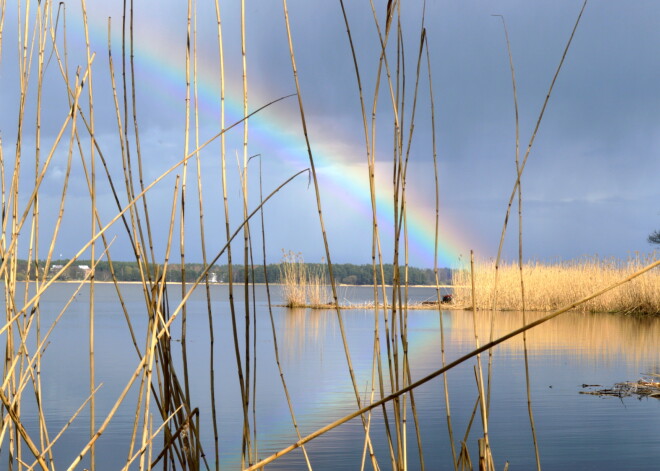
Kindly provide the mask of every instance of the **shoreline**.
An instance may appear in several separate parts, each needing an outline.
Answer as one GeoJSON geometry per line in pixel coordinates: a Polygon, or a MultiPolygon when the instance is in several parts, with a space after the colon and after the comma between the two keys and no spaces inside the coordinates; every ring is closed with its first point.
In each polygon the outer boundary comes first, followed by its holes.
{"type": "MultiPolygon", "coordinates": [[[[429,288],[433,289],[438,288],[442,288],[446,289],[453,288],[466,288],[466,286],[456,285],[406,285],[410,288],[429,288]]],[[[74,284],[78,283],[91,284],[91,280],[57,280],[52,283],[61,283],[74,284]]],[[[373,288],[373,285],[365,284],[361,285],[357,284],[344,284],[342,283],[335,286],[340,287],[368,287],[373,288]]],[[[142,281],[117,281],[118,284],[142,284],[142,281]]],[[[227,286],[230,284],[226,282],[209,282],[209,285],[218,286],[227,286]]],[[[114,281],[106,281],[94,280],[94,284],[114,284],[114,281]]],[[[284,286],[286,283],[268,283],[269,286],[284,286]]],[[[179,281],[168,281],[167,284],[183,284],[179,281]]],[[[256,286],[266,286],[266,283],[250,283],[250,285],[254,284],[256,286]]],[[[386,283],[385,288],[391,288],[393,285],[386,283]]],[[[234,282],[234,285],[242,285],[244,282],[234,282]]],[[[185,284],[193,284],[195,281],[189,281],[185,284]]],[[[16,281],[19,283],[24,283],[27,281],[23,280],[24,281],[16,281]]],[[[35,280],[30,280],[29,283],[35,283],[35,280]]],[[[384,285],[378,285],[379,289],[384,285]]],[[[405,284],[400,286],[404,288],[405,284]]]]}

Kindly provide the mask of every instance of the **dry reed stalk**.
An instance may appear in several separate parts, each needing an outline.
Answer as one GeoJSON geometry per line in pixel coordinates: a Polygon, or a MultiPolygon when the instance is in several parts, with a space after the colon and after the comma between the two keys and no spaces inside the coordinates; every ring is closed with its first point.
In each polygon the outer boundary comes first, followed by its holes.
{"type": "MultiPolygon", "coordinates": [[[[127,121],[127,105],[125,73],[125,38],[126,16],[126,2],[124,2],[124,11],[122,25],[122,65],[124,108],[124,119],[122,119],[122,114],[117,89],[115,77],[114,63],[112,59],[111,36],[110,19],[108,25],[108,47],[109,73],[113,95],[114,110],[117,122],[117,136],[119,141],[122,160],[122,165],[124,181],[124,188],[128,201],[134,200],[133,194],[128,172],[129,152],[129,146],[127,124],[123,124],[127,121]]],[[[142,258],[140,246],[137,242],[137,234],[134,208],[132,205],[129,213],[130,219],[130,227],[126,218],[122,213],[122,219],[136,259],[139,262],[142,258]]],[[[114,193],[114,186],[111,179],[106,165],[106,173],[110,182],[114,193]]],[[[115,194],[115,200],[120,211],[121,207],[117,194],[115,194]]]]}
{"type": "MultiPolygon", "coordinates": [[[[375,361],[377,358],[377,351],[378,350],[374,349],[374,357],[372,361],[373,367],[372,365],[371,394],[368,402],[372,404],[375,392],[375,372],[376,370],[375,365],[375,361]]],[[[366,457],[368,446],[368,442],[365,435],[364,445],[363,446],[361,462],[360,471],[364,471],[366,462],[366,457]]],[[[370,411],[367,418],[367,434],[368,436],[371,426],[372,412],[370,411]]],[[[367,390],[369,382],[365,387],[367,390]]],[[[366,395],[366,389],[365,391],[365,397],[366,395]]]]}
{"type": "Polygon", "coordinates": [[[458,459],[455,463],[455,469],[463,471],[472,470],[472,465],[470,456],[467,444],[472,425],[476,416],[477,411],[480,403],[480,397],[478,396],[475,401],[469,421],[463,439],[460,443],[461,445],[461,449],[459,453],[458,459]]]}
{"type": "MultiPolygon", "coordinates": [[[[135,57],[134,49],[135,45],[134,36],[134,25],[133,0],[131,0],[130,11],[130,60],[132,111],[134,136],[135,142],[134,142],[137,159],[138,174],[140,189],[144,192],[144,177],[140,137],[137,114],[136,84],[134,59],[135,57]]],[[[149,246],[149,253],[151,257],[151,261],[155,264],[156,258],[154,252],[154,247],[148,208],[148,198],[146,193],[142,200],[142,206],[147,234],[147,242],[149,246]]],[[[158,273],[152,273],[147,262],[144,267],[145,278],[151,281],[157,278],[158,273]]],[[[143,250],[145,262],[148,259],[142,226],[138,227],[143,250]]]]}
{"type": "MultiPolygon", "coordinates": [[[[205,279],[205,292],[207,303],[207,309],[209,329],[209,365],[210,397],[212,424],[214,437],[213,441],[214,445],[214,460],[217,471],[219,468],[219,443],[216,405],[215,382],[215,342],[213,318],[209,280],[208,275],[205,279]]],[[[200,245],[203,265],[207,267],[206,239],[205,235],[204,212],[204,205],[203,201],[201,159],[199,153],[196,157],[197,181],[197,192],[199,207],[200,231],[200,245]]],[[[199,109],[197,59],[197,10],[195,10],[194,58],[193,67],[194,110],[195,126],[195,147],[199,147],[200,143],[199,130],[199,109]]]]}
{"type": "Polygon", "coordinates": [[[324,263],[324,259],[322,259],[320,264],[308,267],[307,297],[310,305],[313,306],[327,306],[329,295],[327,287],[328,286],[326,276],[326,267],[324,263]]]}
{"type": "MultiPolygon", "coordinates": [[[[522,175],[542,120],[557,78],[561,70],[581,18],[587,4],[587,0],[584,0],[583,4],[563,52],[561,59],[557,67],[530,138],[522,163],[517,168],[517,177],[511,194],[508,203],[500,239],[495,265],[495,273],[491,312],[495,311],[497,308],[498,297],[497,296],[499,267],[501,259],[504,240],[505,238],[511,207],[520,184],[522,175]]],[[[487,400],[488,408],[490,404],[493,352],[489,352],[488,375],[487,400]]],[[[491,325],[491,334],[490,339],[492,342],[493,337],[494,323],[494,318],[492,318],[491,325]]]]}
{"type": "MultiPolygon", "coordinates": [[[[245,388],[243,392],[244,421],[241,466],[244,467],[246,457],[249,465],[253,463],[252,448],[250,442],[250,427],[248,414],[250,390],[250,344],[249,331],[250,327],[249,294],[249,274],[248,270],[249,262],[249,222],[243,226],[244,251],[243,249],[244,273],[245,343],[245,388]]],[[[243,206],[243,220],[247,219],[248,211],[247,207],[248,189],[248,118],[248,88],[246,46],[245,7],[245,1],[241,0],[240,21],[242,72],[243,114],[245,118],[243,122],[243,161],[242,184],[243,206]]]]}
{"type": "MultiPolygon", "coordinates": [[[[434,180],[435,211],[434,222],[434,262],[433,269],[435,281],[436,296],[438,303],[438,308],[442,299],[440,288],[438,265],[439,233],[439,222],[440,192],[438,172],[437,143],[436,139],[435,110],[430,54],[428,43],[428,36],[425,36],[426,65],[428,73],[429,93],[431,121],[431,129],[433,160],[434,180]]],[[[448,374],[443,375],[443,386],[447,424],[453,463],[456,470],[458,461],[456,453],[451,416],[451,411],[448,388],[448,374]]],[[[440,329],[441,363],[443,367],[446,363],[445,350],[444,323],[441,309],[438,309],[440,329]]]]}
{"type": "MultiPolygon", "coordinates": [[[[95,431],[96,409],[95,394],[92,393],[96,389],[95,368],[95,350],[94,346],[95,334],[95,317],[94,313],[95,299],[94,280],[95,280],[93,268],[90,274],[89,297],[89,373],[90,407],[90,438],[94,436],[95,431]]],[[[97,201],[96,200],[96,182],[95,147],[92,139],[90,143],[91,185],[90,199],[91,207],[91,236],[94,240],[96,231],[96,220],[95,220],[97,201]]],[[[86,4],[85,0],[81,0],[82,20],[85,36],[85,41],[87,61],[90,64],[92,55],[89,38],[89,33],[86,4]]],[[[89,116],[89,126],[90,134],[94,136],[93,78],[93,73],[90,68],[88,84],[89,116]]],[[[90,449],[90,467],[91,471],[95,471],[96,467],[96,450],[94,446],[90,449]]],[[[96,244],[92,243],[90,249],[90,257],[94,261],[96,250],[96,244]]]]}
{"type": "MultiPolygon", "coordinates": [[[[408,135],[408,141],[405,160],[405,166],[402,197],[403,207],[404,243],[405,255],[405,263],[404,322],[402,328],[402,335],[401,340],[404,350],[404,385],[409,384],[412,380],[409,364],[408,355],[407,326],[408,306],[408,291],[409,283],[408,278],[409,258],[408,231],[405,192],[405,186],[407,171],[407,167],[409,160],[413,134],[419,88],[419,82],[421,74],[421,64],[424,51],[427,47],[426,34],[426,30],[424,20],[425,16],[423,11],[416,71],[410,127],[408,135]]],[[[411,408],[413,415],[416,436],[421,470],[425,469],[422,439],[414,396],[414,392],[410,391],[410,396],[411,408]]],[[[432,102],[432,88],[431,90],[431,104],[432,102]]],[[[430,76],[430,66],[428,72],[430,76]]]]}
{"type": "MultiPolygon", "coordinates": [[[[185,63],[185,80],[186,84],[185,101],[185,105],[184,156],[188,154],[190,139],[191,89],[191,49],[192,45],[191,34],[192,10],[193,9],[192,0],[188,0],[187,5],[185,63]]],[[[188,167],[188,162],[183,163],[182,172],[182,181],[180,207],[179,230],[180,265],[181,279],[181,295],[185,296],[186,286],[185,255],[185,232],[186,210],[186,191],[188,167]]],[[[181,316],[181,336],[182,362],[184,378],[184,386],[186,402],[189,402],[190,395],[188,375],[187,348],[187,341],[186,337],[187,331],[187,307],[183,305],[181,316]]],[[[195,157],[199,159],[199,155],[195,157]]]]}
{"type": "MultiPolygon", "coordinates": [[[[256,413],[256,400],[257,394],[256,390],[257,372],[257,345],[256,290],[255,282],[250,283],[249,273],[252,273],[252,280],[256,279],[255,272],[255,264],[253,258],[254,251],[252,245],[252,241],[251,234],[249,230],[249,224],[247,224],[248,232],[248,243],[249,265],[245,267],[245,281],[248,287],[252,287],[252,300],[253,306],[252,313],[253,317],[252,322],[253,327],[252,332],[253,358],[252,371],[252,435],[250,442],[253,447],[251,452],[255,457],[258,456],[257,426],[256,413]]],[[[247,318],[246,329],[246,343],[249,344],[249,329],[250,325],[249,320],[249,288],[246,294],[246,314],[247,318]]],[[[250,363],[249,346],[246,346],[246,376],[249,380],[250,368],[250,363]]],[[[248,164],[254,158],[259,158],[260,170],[259,179],[261,185],[261,154],[252,155],[248,160],[248,164]]],[[[239,176],[241,183],[243,189],[247,183],[239,165],[239,176]]],[[[247,213],[248,207],[247,194],[243,194],[243,204],[244,212],[247,213]]],[[[259,213],[263,219],[263,208],[259,213]]],[[[260,190],[260,197],[262,197],[261,188],[260,190]]],[[[248,396],[249,394],[249,383],[248,385],[248,396]]],[[[247,174],[247,167],[245,171],[247,174]]]]}
{"type": "MultiPolygon", "coordinates": [[[[523,326],[527,323],[526,314],[525,297],[526,293],[523,272],[523,250],[522,187],[520,162],[519,129],[519,117],[517,93],[517,87],[515,75],[515,70],[506,23],[503,16],[498,15],[502,22],[505,36],[512,81],[512,87],[515,116],[515,159],[518,183],[518,263],[520,278],[520,286],[522,322],[523,326]]],[[[532,407],[531,390],[531,381],[529,371],[529,363],[527,345],[527,332],[522,332],[523,344],[527,399],[528,413],[530,421],[531,430],[534,447],[537,470],[541,470],[540,456],[532,407]]]]}
{"type": "MultiPolygon", "coordinates": [[[[398,125],[399,117],[393,90],[391,76],[387,60],[386,50],[393,13],[392,3],[388,3],[388,9],[386,19],[386,30],[385,37],[382,35],[374,4],[370,1],[373,16],[381,48],[376,76],[372,106],[371,137],[369,157],[371,155],[372,166],[370,170],[370,180],[373,180],[373,163],[375,163],[376,121],[378,100],[380,95],[380,80],[383,68],[385,68],[394,117],[395,129],[398,125]]],[[[388,310],[383,310],[389,379],[391,387],[395,384],[392,363],[393,349],[390,332],[390,325],[388,317],[388,310]]],[[[394,412],[394,423],[397,440],[397,452],[400,457],[400,442],[398,404],[393,404],[394,412]]],[[[388,425],[387,435],[390,442],[392,466],[398,467],[397,458],[394,453],[392,440],[388,425]]],[[[381,263],[381,279],[384,286],[384,278],[379,238],[374,230],[374,238],[378,244],[381,263]]],[[[372,208],[374,212],[374,220],[376,220],[375,193],[375,187],[370,184],[370,190],[372,194],[372,208]]],[[[380,384],[381,390],[381,400],[384,396],[384,386],[381,374],[380,384]]],[[[384,305],[388,305],[383,285],[383,293],[384,305]]],[[[392,328],[394,328],[394,319],[392,319],[392,328]]],[[[383,407],[384,414],[386,409],[383,407]]]]}
{"type": "MultiPolygon", "coordinates": [[[[376,353],[376,363],[378,367],[378,375],[380,398],[384,397],[384,386],[381,356],[379,318],[378,272],[377,263],[380,270],[381,281],[380,285],[384,300],[383,304],[387,306],[387,294],[385,286],[385,281],[382,252],[380,241],[377,213],[375,174],[375,159],[373,147],[375,147],[375,123],[372,117],[372,126],[371,135],[374,140],[370,141],[370,134],[368,126],[361,76],[350,27],[343,0],[339,0],[341,7],[354,66],[358,90],[362,120],[368,169],[368,176],[372,215],[372,264],[374,295],[373,309],[374,313],[374,349],[376,353]]],[[[392,465],[396,463],[387,409],[384,405],[382,410],[389,452],[392,465]]],[[[382,61],[379,61],[373,104],[374,116],[376,103],[377,103],[382,61]]],[[[387,327],[387,312],[385,308],[383,314],[387,327]]],[[[374,16],[378,28],[378,18],[374,16]]],[[[374,11],[373,2],[371,11],[374,11]]]]}
{"type": "Polygon", "coordinates": [[[479,453],[479,471],[495,471],[490,444],[488,432],[488,412],[485,397],[485,390],[483,382],[483,374],[481,369],[481,365],[480,365],[473,368],[478,391],[478,397],[481,413],[482,422],[483,438],[478,439],[479,453]]]}
{"type": "MultiPolygon", "coordinates": [[[[407,302],[408,294],[408,253],[406,197],[406,181],[410,147],[412,142],[419,83],[421,62],[425,41],[425,29],[422,21],[416,72],[409,132],[407,138],[407,145],[404,153],[403,143],[406,139],[403,133],[405,112],[405,62],[403,38],[400,17],[400,3],[397,3],[397,57],[396,80],[396,107],[401,107],[397,114],[400,118],[400,123],[395,120],[394,129],[394,148],[393,152],[394,184],[393,190],[394,198],[395,241],[394,252],[393,307],[392,311],[393,323],[392,338],[395,382],[398,390],[399,373],[398,346],[395,319],[399,307],[399,335],[403,351],[402,364],[402,380],[404,385],[411,380],[407,355],[407,339],[406,324],[408,306],[407,302]],[[401,296],[401,280],[399,272],[399,246],[403,229],[404,273],[404,294],[401,296]],[[399,300],[397,304],[397,293],[399,300]]],[[[407,467],[406,422],[406,403],[404,394],[402,403],[400,407],[402,412],[397,413],[398,402],[394,401],[395,413],[395,418],[401,430],[402,444],[399,440],[400,466],[407,467]],[[397,414],[403,414],[400,419],[397,414]]],[[[411,403],[417,437],[420,465],[424,469],[423,453],[413,394],[411,391],[411,403]]],[[[386,53],[383,56],[386,61],[386,53]]]]}
{"type": "MultiPolygon", "coordinates": [[[[225,231],[227,243],[228,284],[230,311],[231,315],[233,340],[235,357],[237,365],[237,371],[240,389],[241,393],[242,403],[246,393],[241,356],[239,348],[236,315],[236,310],[234,302],[233,285],[233,270],[231,246],[229,243],[231,237],[229,211],[229,205],[227,191],[226,158],[225,131],[234,126],[225,129],[225,84],[224,61],[224,45],[222,31],[222,26],[219,1],[215,1],[217,28],[217,33],[220,69],[220,97],[221,103],[220,116],[220,126],[223,131],[221,135],[221,155],[222,177],[222,187],[225,218],[225,231]]],[[[244,422],[246,419],[246,413],[244,410],[244,422]]],[[[244,460],[243,451],[242,453],[242,461],[244,460]]],[[[216,454],[218,453],[216,443],[216,454]]],[[[219,466],[216,463],[216,470],[219,466]]]]}
{"type": "Polygon", "coordinates": [[[472,471],[473,469],[472,463],[468,449],[465,440],[461,444],[461,448],[458,459],[457,464],[458,462],[456,469],[463,471],[472,471]]]}
{"type": "MultiPolygon", "coordinates": [[[[130,73],[130,87],[131,107],[133,111],[134,121],[136,124],[135,110],[135,81],[133,57],[133,49],[134,45],[133,32],[134,10],[132,0],[128,4],[125,0],[123,4],[122,27],[122,68],[123,124],[122,128],[121,111],[117,103],[115,105],[118,124],[118,135],[124,142],[122,157],[123,172],[126,196],[129,201],[135,198],[136,193],[134,183],[128,122],[129,116],[129,82],[128,73],[130,73]],[[130,49],[130,63],[128,69],[126,65],[126,54],[127,44],[130,49]],[[127,20],[129,31],[129,37],[127,42],[126,35],[127,20]]],[[[141,222],[137,205],[133,205],[129,212],[132,229],[133,246],[135,250],[135,256],[138,264],[144,293],[148,292],[145,271],[143,265],[147,259],[145,251],[146,244],[144,239],[141,222]]],[[[140,142],[137,131],[137,124],[134,125],[136,143],[140,142]]],[[[114,78],[111,70],[111,78],[114,85],[114,78]]],[[[132,235],[129,230],[129,237],[132,235]]]]}
{"type": "MultiPolygon", "coordinates": [[[[2,139],[0,135],[0,177],[2,220],[0,222],[2,226],[2,233],[0,236],[0,253],[6,257],[6,229],[8,220],[7,213],[8,204],[7,197],[5,164],[2,139]]],[[[5,343],[5,359],[3,363],[3,382],[9,379],[13,380],[13,376],[9,378],[7,374],[7,369],[14,351],[12,341],[13,335],[11,328],[7,334],[7,339],[5,343]]],[[[0,61],[2,58],[2,40],[6,10],[6,5],[4,1],[0,6],[0,61]]],[[[4,409],[0,409],[0,419],[2,419],[3,425],[0,435],[3,439],[0,443],[4,443],[4,436],[7,431],[10,424],[5,413],[4,409]]],[[[4,281],[4,292],[5,300],[9,300],[8,277],[6,267],[0,271],[0,276],[4,281]]],[[[11,463],[13,448],[13,439],[10,437],[9,452],[9,462],[11,463]]],[[[5,309],[5,319],[9,320],[10,316],[9,310],[5,309]]]]}
{"type": "MultiPolygon", "coordinates": [[[[109,73],[113,95],[113,102],[117,121],[118,133],[117,132],[120,148],[120,152],[122,156],[122,163],[125,169],[125,158],[127,143],[123,138],[122,127],[122,120],[115,78],[114,62],[112,58],[111,35],[111,20],[109,17],[108,22],[108,51],[109,73]]],[[[139,252],[133,233],[125,216],[122,215],[122,220],[129,240],[136,259],[140,259],[139,252]]],[[[117,208],[121,211],[121,205],[117,191],[105,160],[101,157],[109,184],[110,184],[117,208]]],[[[141,191],[145,192],[144,187],[141,191]]]]}
{"type": "Polygon", "coordinates": [[[581,299],[572,303],[565,305],[561,308],[526,325],[518,328],[466,354],[443,367],[412,383],[404,389],[395,392],[380,400],[360,409],[323,427],[290,446],[262,460],[244,471],[252,471],[258,469],[308,442],[329,431],[390,401],[401,395],[422,385],[470,359],[526,331],[531,329],[574,309],[578,305],[585,303],[602,295],[639,277],[660,265],[660,260],[655,261],[625,278],[617,280],[616,282],[581,299]]]}
{"type": "MultiPolygon", "coordinates": [[[[279,356],[279,351],[274,318],[272,308],[269,280],[268,278],[266,258],[266,249],[265,226],[263,208],[260,212],[261,225],[263,266],[269,316],[270,320],[275,358],[283,389],[287,402],[293,426],[300,441],[302,438],[295,415],[291,399],[284,375],[279,356]]],[[[308,470],[312,471],[312,467],[305,445],[301,446],[308,470]]],[[[260,159],[259,186],[259,195],[260,201],[263,201],[263,187],[262,182],[261,161],[260,159]]]]}
{"type": "MultiPolygon", "coordinates": [[[[41,134],[43,85],[45,68],[44,63],[44,53],[47,42],[48,20],[51,9],[51,3],[43,5],[38,5],[37,10],[35,28],[38,32],[37,89],[37,96],[35,126],[35,179],[39,173],[41,147],[41,134]]],[[[35,272],[35,280],[38,284],[39,274],[39,201],[37,197],[33,207],[26,273],[26,279],[24,295],[24,300],[29,296],[28,288],[31,278],[31,265],[34,259],[35,272]]],[[[43,396],[41,378],[42,367],[41,362],[41,355],[38,355],[34,366],[36,377],[32,379],[36,403],[39,426],[39,442],[42,450],[50,446],[50,441],[42,401],[43,396]]],[[[36,316],[36,343],[39,344],[41,337],[41,311],[38,303],[33,311],[36,316]]],[[[52,461],[52,452],[48,457],[52,461]]]]}
{"type": "MultiPolygon", "coordinates": [[[[229,300],[231,317],[235,356],[237,364],[238,378],[241,391],[241,397],[243,398],[245,394],[245,389],[240,352],[238,348],[238,337],[236,323],[236,311],[234,302],[233,285],[233,270],[231,245],[227,246],[228,280],[229,300]]],[[[220,71],[220,127],[224,132],[225,128],[225,80],[224,57],[224,44],[223,40],[220,7],[219,1],[215,0],[217,31],[220,71]]],[[[229,243],[231,233],[230,229],[229,206],[227,192],[226,157],[226,153],[225,136],[223,131],[221,139],[222,189],[224,206],[226,239],[229,243]]],[[[216,463],[216,470],[220,466],[216,463]]],[[[216,455],[218,454],[216,442],[216,455]]]]}
{"type": "MultiPolygon", "coordinates": [[[[512,192],[510,196],[505,217],[496,260],[496,270],[499,265],[511,207],[521,181],[520,180],[536,137],[555,84],[561,70],[581,18],[587,4],[587,0],[584,0],[583,4],[575,23],[570,36],[565,47],[560,61],[553,77],[538,117],[524,156],[517,173],[518,173],[512,192]]],[[[497,304],[496,296],[493,300],[493,310],[496,310],[497,304]]]]}
{"type": "MultiPolygon", "coordinates": [[[[333,301],[335,307],[345,355],[354,393],[358,407],[361,407],[360,393],[358,388],[352,363],[341,312],[339,305],[328,240],[323,214],[319,186],[310,142],[307,130],[307,126],[299,81],[298,76],[288,11],[287,2],[283,0],[283,10],[288,42],[293,77],[295,83],[301,121],[308,155],[310,164],[310,170],[314,187],[320,226],[323,239],[326,258],[328,266],[329,278],[332,291],[333,301]]],[[[366,432],[366,417],[360,416],[371,451],[372,446],[370,437],[366,432]]],[[[375,460],[372,465],[377,466],[375,460]]]]}
{"type": "Polygon", "coordinates": [[[282,295],[286,306],[290,308],[307,306],[307,292],[308,272],[301,253],[287,252],[283,251],[283,256],[279,266],[282,295]]]}
{"type": "MultiPolygon", "coordinates": [[[[126,0],[123,5],[122,28],[122,69],[124,108],[124,129],[123,138],[126,144],[126,157],[128,164],[128,174],[130,181],[126,189],[130,199],[130,195],[135,195],[133,175],[129,142],[128,125],[129,114],[128,109],[128,98],[126,64],[126,21],[128,17],[129,29],[129,39],[128,43],[130,51],[129,67],[130,79],[131,115],[133,119],[133,132],[135,151],[140,189],[144,191],[144,183],[143,168],[137,112],[135,67],[134,60],[135,56],[134,25],[134,13],[133,0],[130,0],[128,16],[126,14],[126,0]]],[[[142,199],[142,205],[147,234],[147,240],[145,241],[143,226],[141,219],[137,217],[138,211],[137,205],[135,209],[137,223],[135,237],[135,241],[131,236],[131,241],[140,270],[143,283],[150,282],[158,277],[158,273],[152,273],[147,261],[149,258],[146,251],[147,243],[152,262],[155,263],[151,226],[148,208],[147,195],[145,194],[142,199]]],[[[108,179],[112,187],[112,182],[108,173],[108,179]]],[[[129,235],[128,226],[126,226],[129,235]]]]}
{"type": "MultiPolygon", "coordinates": [[[[479,443],[480,457],[482,456],[482,450],[487,450],[490,457],[490,446],[488,436],[488,409],[483,382],[483,369],[481,361],[481,354],[476,354],[476,365],[474,368],[478,394],[477,401],[473,413],[466,430],[463,446],[467,449],[467,441],[478,405],[481,413],[483,436],[479,443]],[[484,445],[482,446],[482,439],[484,445]]],[[[473,321],[474,349],[480,349],[480,344],[476,320],[476,295],[475,284],[474,253],[471,249],[470,254],[471,297],[472,313],[473,321]]],[[[460,457],[458,465],[467,463],[464,457],[460,457]]],[[[480,462],[480,469],[487,469],[482,467],[480,462]]]]}
{"type": "Polygon", "coordinates": [[[253,347],[252,354],[253,363],[252,370],[252,430],[253,434],[251,439],[253,444],[253,454],[257,460],[258,454],[257,421],[257,370],[257,318],[256,314],[257,308],[257,303],[256,284],[254,280],[256,279],[256,265],[254,261],[254,253],[251,235],[249,238],[250,262],[250,271],[252,279],[251,285],[252,291],[252,342],[253,347]]]}
{"type": "MultiPolygon", "coordinates": [[[[403,126],[404,98],[398,99],[401,92],[401,65],[406,63],[402,59],[402,48],[399,17],[400,3],[396,2],[397,15],[396,30],[396,63],[393,106],[397,111],[397,118],[393,124],[392,142],[393,192],[393,214],[394,226],[393,265],[391,327],[392,362],[394,369],[392,373],[394,377],[393,390],[401,389],[399,369],[400,365],[399,356],[399,345],[397,331],[397,321],[401,322],[401,318],[403,315],[401,303],[401,286],[399,257],[400,249],[402,220],[405,209],[405,201],[402,194],[405,187],[405,175],[402,175],[402,157],[401,153],[402,137],[401,130],[403,126]]],[[[392,401],[396,428],[398,460],[397,467],[404,470],[407,466],[404,445],[406,434],[405,427],[405,393],[401,398],[397,398],[392,401]]],[[[383,50],[383,57],[385,61],[388,55],[383,50]]],[[[393,12],[389,17],[394,18],[394,8],[389,9],[393,12]]]]}
{"type": "MultiPolygon", "coordinates": [[[[145,354],[147,358],[140,388],[141,394],[144,398],[144,411],[140,413],[141,401],[138,401],[135,416],[135,428],[142,414],[142,426],[141,449],[146,446],[148,434],[148,423],[150,412],[151,395],[149,391],[152,381],[153,362],[158,354],[167,355],[169,345],[165,343],[157,343],[156,336],[158,331],[159,319],[164,320],[164,311],[166,307],[163,297],[165,286],[165,279],[172,242],[172,238],[176,216],[176,203],[178,196],[180,178],[177,176],[173,194],[173,198],[163,271],[161,281],[152,288],[152,293],[157,291],[157,295],[152,298],[154,316],[150,317],[148,330],[149,334],[147,343],[145,347],[145,354]],[[159,350],[160,345],[165,351],[159,350]]],[[[166,394],[160,410],[162,415],[168,411],[170,405],[166,394]]],[[[144,456],[140,458],[140,470],[144,469],[144,456]]],[[[166,363],[160,363],[165,371],[169,367],[166,363]]],[[[169,432],[169,427],[166,427],[166,438],[169,432]]],[[[170,384],[168,380],[166,387],[170,384]]]]}

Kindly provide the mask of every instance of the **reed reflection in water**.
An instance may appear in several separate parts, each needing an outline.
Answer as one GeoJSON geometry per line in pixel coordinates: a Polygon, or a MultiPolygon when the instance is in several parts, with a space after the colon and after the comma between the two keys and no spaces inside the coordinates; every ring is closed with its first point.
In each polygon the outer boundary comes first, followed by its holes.
{"type": "MultiPolygon", "coordinates": [[[[570,351],[586,360],[594,360],[605,363],[615,361],[625,358],[627,362],[646,364],[653,359],[660,361],[660,351],[657,347],[660,343],[660,319],[647,317],[631,317],[614,314],[570,312],[552,320],[540,327],[527,331],[528,349],[531,354],[540,353],[549,354],[563,350],[570,351]]],[[[491,315],[494,316],[494,338],[497,338],[522,326],[522,313],[508,311],[491,313],[487,311],[476,311],[476,322],[479,339],[489,339],[491,324],[491,315]]],[[[452,316],[451,338],[461,345],[474,346],[473,319],[471,311],[455,312],[452,316]]],[[[513,351],[522,351],[523,343],[521,334],[498,347],[513,351]]],[[[530,323],[544,316],[547,313],[529,312],[525,315],[530,323]]]]}

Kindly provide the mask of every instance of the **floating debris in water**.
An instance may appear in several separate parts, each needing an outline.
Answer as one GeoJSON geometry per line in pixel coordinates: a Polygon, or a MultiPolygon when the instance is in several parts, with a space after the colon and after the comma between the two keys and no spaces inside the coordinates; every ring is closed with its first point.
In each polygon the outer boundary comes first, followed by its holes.
{"type": "MultiPolygon", "coordinates": [[[[635,382],[625,382],[617,383],[611,388],[601,389],[597,389],[590,391],[580,391],[580,394],[603,396],[612,396],[622,398],[624,397],[635,396],[640,399],[643,397],[651,397],[660,399],[660,375],[650,374],[644,376],[639,380],[635,382]]],[[[581,388],[603,387],[599,385],[593,385],[583,384],[581,388]]]]}

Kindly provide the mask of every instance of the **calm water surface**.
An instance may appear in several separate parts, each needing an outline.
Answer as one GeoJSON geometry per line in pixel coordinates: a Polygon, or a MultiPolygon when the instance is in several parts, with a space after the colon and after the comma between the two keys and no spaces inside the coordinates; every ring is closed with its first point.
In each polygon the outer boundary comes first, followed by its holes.
{"type": "MultiPolygon", "coordinates": [[[[660,402],[654,399],[606,398],[579,394],[583,383],[610,387],[616,382],[640,379],[640,374],[660,372],[660,321],[605,315],[568,314],[542,325],[528,334],[531,392],[543,469],[654,469],[660,461],[660,402]]],[[[356,403],[347,368],[336,312],[272,308],[282,365],[301,432],[303,436],[355,410],[356,403]]],[[[89,296],[84,289],[75,299],[55,329],[45,352],[42,376],[47,423],[52,437],[88,396],[88,362],[89,296]]],[[[522,337],[518,337],[494,349],[490,426],[491,447],[498,470],[509,460],[511,470],[526,470],[536,467],[527,410],[522,337]]],[[[297,441],[274,358],[273,341],[264,286],[256,289],[256,337],[257,378],[256,426],[260,457],[265,457],[297,441]]],[[[139,362],[113,285],[100,285],[96,293],[96,381],[103,384],[97,396],[97,417],[102,418],[112,407],[139,362]]],[[[225,469],[239,469],[242,417],[226,286],[212,286],[216,347],[215,351],[217,408],[219,416],[221,465],[225,469]]],[[[193,405],[200,408],[205,451],[212,467],[213,452],[209,390],[209,338],[205,299],[201,290],[188,303],[188,354],[193,405]]],[[[414,392],[420,419],[424,459],[428,469],[452,469],[441,376],[414,392]]],[[[314,469],[360,469],[364,435],[360,419],[355,419],[308,444],[308,452],[314,469]]],[[[408,318],[409,351],[413,381],[441,367],[440,317],[437,311],[410,311],[408,318]]],[[[345,310],[343,318],[358,385],[366,401],[370,392],[374,326],[373,310],[345,310]]],[[[137,392],[135,386],[97,445],[97,459],[101,469],[119,469],[126,461],[137,392]]],[[[482,345],[489,339],[490,314],[459,311],[442,311],[448,362],[474,349],[473,327],[475,319],[482,345]]],[[[450,405],[456,441],[463,438],[477,397],[473,359],[448,373],[450,405]]],[[[85,410],[55,446],[56,468],[66,468],[87,441],[89,412],[85,410]]],[[[146,318],[141,290],[138,285],[122,285],[122,291],[140,346],[144,345],[146,318]]],[[[41,302],[43,324],[48,327],[75,289],[73,284],[56,284],[41,302]]],[[[371,428],[377,457],[382,469],[390,469],[381,411],[374,412],[371,428]]],[[[521,326],[520,313],[495,313],[495,337],[521,326]]],[[[271,464],[268,469],[306,469],[301,451],[297,450],[271,464]]],[[[355,304],[372,298],[373,288],[341,288],[340,297],[355,304]]],[[[409,469],[420,469],[413,426],[409,419],[409,469]]],[[[409,299],[417,301],[433,297],[433,289],[413,288],[409,299]]],[[[466,441],[476,464],[477,437],[480,431],[476,426],[466,441]]],[[[238,300],[240,339],[244,339],[244,303],[238,300]]],[[[170,305],[174,307],[181,286],[169,285],[170,305]]],[[[27,423],[35,416],[26,400],[23,413],[27,423]]],[[[180,340],[181,323],[175,323],[171,337],[180,340]]],[[[278,287],[271,287],[274,303],[280,302],[278,287]]],[[[7,464],[0,449],[0,469],[7,464]]]]}

